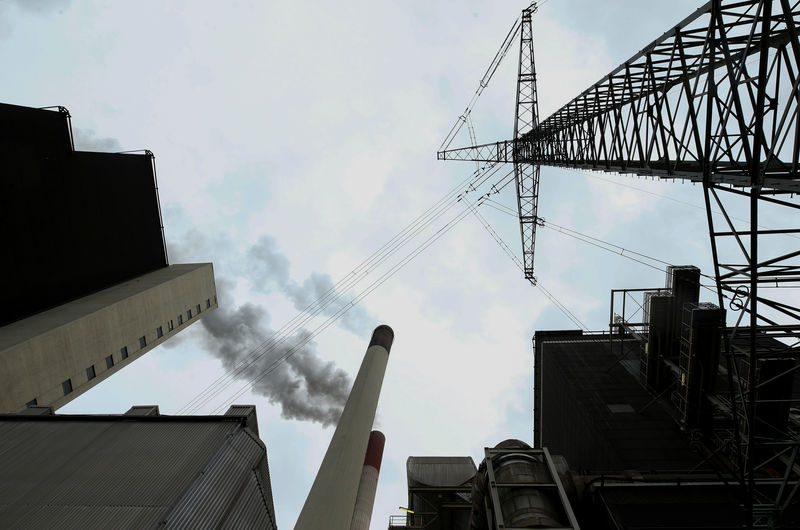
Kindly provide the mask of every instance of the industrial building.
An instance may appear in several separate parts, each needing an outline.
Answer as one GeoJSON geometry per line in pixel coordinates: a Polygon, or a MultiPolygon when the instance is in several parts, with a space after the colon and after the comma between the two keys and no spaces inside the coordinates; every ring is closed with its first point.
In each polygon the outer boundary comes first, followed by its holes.
{"type": "MultiPolygon", "coordinates": [[[[715,0],[706,2],[546,118],[540,116],[535,60],[533,16],[544,2],[532,2],[514,23],[473,97],[437,151],[437,159],[513,164],[524,276],[537,286],[534,263],[537,226],[568,230],[549,223],[538,214],[541,165],[701,184],[707,220],[714,285],[701,285],[697,269],[669,267],[666,288],[612,291],[611,317],[606,335],[564,331],[536,333],[534,447],[562,453],[579,478],[577,505],[595,528],[799,528],[800,481],[797,367],[800,360],[800,314],[795,293],[800,284],[797,241],[800,135],[796,90],[781,90],[787,83],[795,85],[800,49],[798,4],[768,0],[715,0]],[[452,149],[451,143],[468,118],[474,104],[518,35],[520,42],[513,138],[479,145],[471,133],[471,145],[452,149]],[[703,286],[714,293],[714,303],[700,303],[696,293],[703,286]],[[778,224],[768,228],[760,222],[760,214],[778,224]],[[621,297],[618,315],[612,300],[621,297]]],[[[585,328],[563,305],[557,304],[574,323],[585,328]]],[[[604,248],[625,255],[625,248],[610,244],[604,248]]]]}
{"type": "Polygon", "coordinates": [[[33,404],[59,408],[217,307],[213,268],[211,263],[169,265],[167,256],[152,153],[103,153],[75,151],[72,138],[71,117],[65,108],[39,109],[0,104],[0,151],[4,167],[0,211],[1,241],[6,259],[2,260],[3,298],[0,315],[0,412],[18,412],[33,404]]]}
{"type": "Polygon", "coordinates": [[[266,448],[259,438],[255,406],[234,406],[221,416],[161,416],[157,406],[135,406],[123,415],[53,415],[50,407],[30,407],[22,414],[0,416],[0,526],[7,528],[242,528],[276,529],[276,525],[266,448]]]}
{"type": "MultiPolygon", "coordinates": [[[[485,449],[486,456],[477,473],[466,473],[470,457],[409,457],[408,464],[409,513],[390,518],[389,529],[428,529],[571,528],[635,529],[658,528],[741,528],[747,526],[746,496],[738,479],[743,426],[732,419],[731,379],[750,377],[746,356],[730,359],[721,354],[724,340],[730,341],[734,350],[747,344],[724,325],[724,310],[699,300],[700,270],[691,266],[669,266],[665,287],[612,290],[609,331],[557,330],[534,333],[534,423],[532,447],[513,439],[485,449]]],[[[765,334],[759,337],[759,363],[756,378],[759,395],[759,425],[753,427],[763,439],[796,432],[800,426],[791,404],[800,400],[796,362],[782,354],[787,345],[765,334]]],[[[774,526],[800,527],[800,506],[791,497],[798,471],[792,454],[786,451],[773,454],[762,450],[757,456],[767,461],[754,481],[762,494],[783,503],[781,519],[772,521],[774,526]]]]}

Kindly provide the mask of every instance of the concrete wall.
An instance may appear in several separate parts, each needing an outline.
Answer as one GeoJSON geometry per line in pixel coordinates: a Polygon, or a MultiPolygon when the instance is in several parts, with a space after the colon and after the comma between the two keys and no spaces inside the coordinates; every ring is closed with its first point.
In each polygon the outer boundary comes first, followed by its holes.
{"type": "Polygon", "coordinates": [[[35,399],[38,405],[47,405],[57,409],[196,321],[217,306],[216,293],[212,263],[171,265],[0,328],[0,412],[18,412],[35,399]],[[70,379],[73,391],[64,395],[62,383],[70,379]],[[96,377],[90,380],[86,369],[95,366],[96,377]],[[113,355],[114,366],[107,368],[106,358],[113,355]],[[145,337],[146,346],[140,347],[140,337],[145,337]],[[123,358],[122,348],[127,348],[127,358],[123,358]],[[162,329],[163,337],[158,337],[157,327],[162,329]]]}

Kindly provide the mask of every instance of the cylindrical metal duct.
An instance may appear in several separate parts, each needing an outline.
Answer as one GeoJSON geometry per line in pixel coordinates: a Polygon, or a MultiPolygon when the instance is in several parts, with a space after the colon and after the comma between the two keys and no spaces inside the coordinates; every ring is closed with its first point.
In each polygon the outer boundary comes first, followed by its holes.
{"type": "Polygon", "coordinates": [[[384,435],[379,431],[371,431],[369,440],[362,470],[360,483],[358,488],[357,497],[350,529],[355,530],[369,530],[378,480],[385,440],[384,435]]]}
{"type": "MultiPolygon", "coordinates": [[[[500,511],[506,527],[525,528],[548,527],[567,527],[560,510],[557,494],[534,487],[497,487],[499,506],[493,506],[491,490],[495,486],[489,483],[486,458],[481,464],[473,482],[472,493],[472,509],[470,519],[470,530],[487,530],[495,527],[486,511],[486,504],[490,505],[493,511],[500,511]]],[[[545,462],[541,457],[527,454],[525,450],[531,447],[521,440],[509,439],[496,445],[494,449],[520,449],[519,453],[512,452],[496,455],[492,460],[495,484],[536,484],[549,483],[554,481],[545,462]]]]}
{"type": "Polygon", "coordinates": [[[381,325],[374,330],[369,346],[345,406],[319,470],[295,526],[295,530],[316,530],[320,529],[349,530],[353,515],[365,455],[391,346],[394,338],[393,330],[388,325],[381,325]]]}
{"type": "MultiPolygon", "coordinates": [[[[508,527],[532,528],[539,527],[566,527],[566,522],[562,520],[558,510],[557,498],[552,491],[545,491],[534,488],[501,488],[498,493],[505,522],[508,527]]],[[[495,464],[497,483],[518,484],[553,481],[544,461],[524,455],[509,454],[498,457],[495,464]]]]}

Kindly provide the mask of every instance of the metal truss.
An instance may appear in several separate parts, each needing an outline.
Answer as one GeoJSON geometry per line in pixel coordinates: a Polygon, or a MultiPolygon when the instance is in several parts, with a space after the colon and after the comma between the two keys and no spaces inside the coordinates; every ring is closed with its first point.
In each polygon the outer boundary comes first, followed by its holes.
{"type": "MultiPolygon", "coordinates": [[[[514,137],[516,141],[538,128],[538,99],[533,45],[532,14],[537,10],[535,1],[529,8],[523,10],[521,20],[519,64],[517,83],[517,95],[515,111],[514,137]]],[[[523,256],[524,275],[526,279],[535,281],[533,264],[534,258],[540,170],[540,164],[514,159],[514,166],[517,201],[523,256]]]]}
{"type": "Polygon", "coordinates": [[[761,22],[759,0],[709,2],[520,138],[439,152],[438,159],[537,163],[545,165],[634,174],[749,187],[755,149],[763,150],[760,165],[762,187],[789,192],[800,192],[800,176],[798,172],[798,142],[796,116],[798,95],[797,4],[789,6],[788,0],[781,0],[783,11],[772,16],[767,35],[749,33],[746,26],[761,22]],[[766,47],[765,83],[762,91],[750,63],[760,61],[762,47],[766,47]],[[756,108],[762,108],[768,120],[757,124],[756,108]],[[758,126],[765,132],[759,146],[755,143],[758,126]],[[719,7],[712,17],[712,7],[719,7]]]}
{"type": "MultiPolygon", "coordinates": [[[[780,399],[764,398],[778,379],[794,378],[800,355],[800,310],[797,298],[800,286],[800,170],[800,39],[800,0],[711,0],[546,119],[534,125],[527,131],[516,128],[514,139],[438,152],[438,159],[507,162],[515,163],[526,270],[532,270],[540,165],[651,176],[656,178],[689,180],[703,185],[719,306],[728,310],[730,326],[723,335],[730,392],[726,405],[732,418],[731,438],[723,443],[733,449],[730,459],[736,482],[744,486],[744,503],[752,527],[780,526],[783,511],[798,498],[800,434],[793,420],[784,425],[769,425],[768,410],[777,401],[792,407],[800,405],[791,395],[780,399]],[[784,362],[784,370],[767,369],[772,361],[784,362]],[[760,217],[773,227],[759,225],[760,217]]],[[[523,60],[528,58],[523,34],[518,88],[523,80],[523,60]]]]}

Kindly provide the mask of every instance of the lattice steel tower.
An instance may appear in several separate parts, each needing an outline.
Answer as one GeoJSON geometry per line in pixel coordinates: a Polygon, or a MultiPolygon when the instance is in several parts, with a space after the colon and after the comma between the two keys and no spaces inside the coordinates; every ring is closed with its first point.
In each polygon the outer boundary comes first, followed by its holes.
{"type": "Polygon", "coordinates": [[[777,400],[792,408],[799,402],[792,395],[776,399],[758,395],[775,377],[793,377],[799,365],[800,321],[796,288],[800,287],[800,174],[797,167],[800,156],[800,2],[787,0],[711,0],[543,121],[538,120],[531,14],[536,11],[535,3],[523,11],[520,35],[520,57],[514,139],[438,152],[438,159],[504,162],[514,163],[526,278],[532,279],[536,225],[544,223],[537,214],[540,165],[544,165],[686,180],[702,184],[719,305],[729,311],[723,338],[729,392],[718,401],[730,418],[729,428],[714,431],[715,453],[727,455],[727,477],[741,485],[748,522],[754,527],[779,526],[782,511],[796,499],[800,481],[798,424],[774,425],[766,412],[777,400]],[[762,369],[766,360],[785,360],[783,372],[767,377],[762,369]],[[759,224],[760,215],[781,226],[768,228],[759,224]]]}

